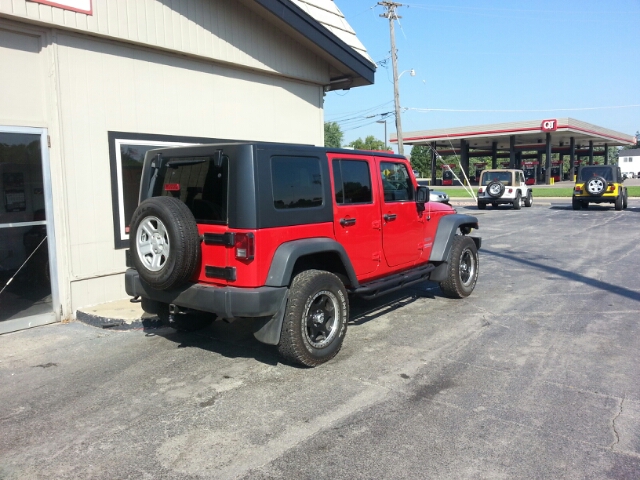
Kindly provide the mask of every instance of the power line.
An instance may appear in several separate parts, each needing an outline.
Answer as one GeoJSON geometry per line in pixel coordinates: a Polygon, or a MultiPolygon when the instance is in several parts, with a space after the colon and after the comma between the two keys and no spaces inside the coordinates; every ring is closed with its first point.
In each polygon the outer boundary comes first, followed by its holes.
{"type": "Polygon", "coordinates": [[[611,106],[595,107],[569,108],[534,109],[454,109],[432,108],[420,108],[404,107],[408,110],[420,112],[453,112],[476,113],[518,113],[541,112],[579,111],[613,109],[632,108],[640,107],[640,104],[634,104],[630,105],[611,106]]]}

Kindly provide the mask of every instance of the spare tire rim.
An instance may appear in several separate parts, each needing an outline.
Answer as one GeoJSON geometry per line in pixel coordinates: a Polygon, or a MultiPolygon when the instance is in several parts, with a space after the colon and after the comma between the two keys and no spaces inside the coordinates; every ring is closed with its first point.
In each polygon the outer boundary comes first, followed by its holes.
{"type": "Polygon", "coordinates": [[[490,195],[495,196],[499,196],[501,192],[501,184],[497,183],[494,183],[489,186],[489,191],[490,195]]]}
{"type": "Polygon", "coordinates": [[[604,183],[601,179],[597,178],[590,180],[587,184],[587,190],[590,194],[594,195],[599,194],[603,192],[605,188],[605,184],[604,183]]]}
{"type": "Polygon", "coordinates": [[[460,258],[459,271],[460,279],[463,285],[467,286],[471,284],[475,275],[476,267],[475,257],[470,249],[467,248],[463,250],[460,258]]]}
{"type": "Polygon", "coordinates": [[[160,271],[166,265],[170,252],[170,243],[167,229],[163,222],[158,218],[154,216],[150,216],[144,218],[140,223],[136,232],[136,247],[138,255],[142,263],[147,270],[154,272],[160,271]]]}
{"type": "Polygon", "coordinates": [[[341,314],[338,299],[332,292],[324,290],[317,293],[308,299],[305,306],[305,313],[303,318],[305,322],[304,328],[306,339],[310,346],[317,349],[323,348],[329,345],[338,334],[338,329],[339,317],[341,314]]]}

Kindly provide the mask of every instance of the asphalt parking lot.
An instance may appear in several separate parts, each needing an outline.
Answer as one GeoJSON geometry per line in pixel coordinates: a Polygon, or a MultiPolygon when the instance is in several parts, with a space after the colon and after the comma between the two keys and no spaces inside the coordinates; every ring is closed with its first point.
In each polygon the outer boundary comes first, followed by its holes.
{"type": "Polygon", "coordinates": [[[78,322],[41,327],[0,337],[0,479],[167,479],[504,478],[640,478],[640,200],[631,198],[628,210],[617,212],[611,206],[593,206],[585,211],[571,211],[570,199],[537,203],[521,210],[459,207],[459,212],[479,215],[482,241],[478,287],[466,300],[445,299],[434,284],[424,284],[377,302],[352,302],[352,318],[342,352],[331,362],[312,370],[280,364],[274,350],[254,340],[246,323],[218,324],[200,333],[178,334],[170,329],[122,332],[98,329],[78,322]]]}

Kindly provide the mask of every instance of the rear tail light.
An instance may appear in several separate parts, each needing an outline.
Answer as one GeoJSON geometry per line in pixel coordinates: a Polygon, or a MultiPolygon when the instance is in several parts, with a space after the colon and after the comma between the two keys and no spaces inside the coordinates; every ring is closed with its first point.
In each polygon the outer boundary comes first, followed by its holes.
{"type": "Polygon", "coordinates": [[[253,260],[255,253],[255,237],[253,233],[235,233],[235,258],[243,260],[253,260]]]}
{"type": "Polygon", "coordinates": [[[582,191],[581,187],[575,187],[574,190],[577,193],[581,193],[582,191]]]}
{"type": "Polygon", "coordinates": [[[481,187],[480,189],[479,187],[478,193],[483,193],[484,189],[481,187]]]}
{"type": "Polygon", "coordinates": [[[610,185],[608,188],[609,193],[610,192],[614,192],[615,191],[615,187],[614,185],[610,185]]]}
{"type": "Polygon", "coordinates": [[[510,188],[509,190],[508,188],[508,193],[512,193],[513,191],[514,190],[510,188]]]}
{"type": "Polygon", "coordinates": [[[167,191],[180,191],[180,184],[178,183],[168,183],[164,185],[164,190],[167,191]]]}

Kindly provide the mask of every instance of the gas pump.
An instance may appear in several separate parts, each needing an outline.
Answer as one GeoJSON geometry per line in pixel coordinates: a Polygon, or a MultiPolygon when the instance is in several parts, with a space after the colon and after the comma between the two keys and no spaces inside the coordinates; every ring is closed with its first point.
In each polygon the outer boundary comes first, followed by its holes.
{"type": "Polygon", "coordinates": [[[484,163],[476,163],[475,166],[475,177],[473,177],[473,182],[478,182],[480,178],[481,174],[484,169],[486,169],[487,164],[486,162],[484,163]]]}
{"type": "Polygon", "coordinates": [[[553,178],[554,182],[558,182],[561,181],[562,162],[558,161],[553,161],[552,164],[551,168],[550,177],[553,178]]]}
{"type": "Polygon", "coordinates": [[[536,179],[538,176],[538,171],[539,161],[533,161],[523,162],[522,167],[523,165],[523,170],[525,178],[526,185],[536,185],[536,179]]]}
{"type": "Polygon", "coordinates": [[[457,165],[453,164],[446,164],[442,166],[443,170],[442,183],[443,186],[449,186],[453,185],[454,174],[453,173],[453,169],[457,165]]]}

